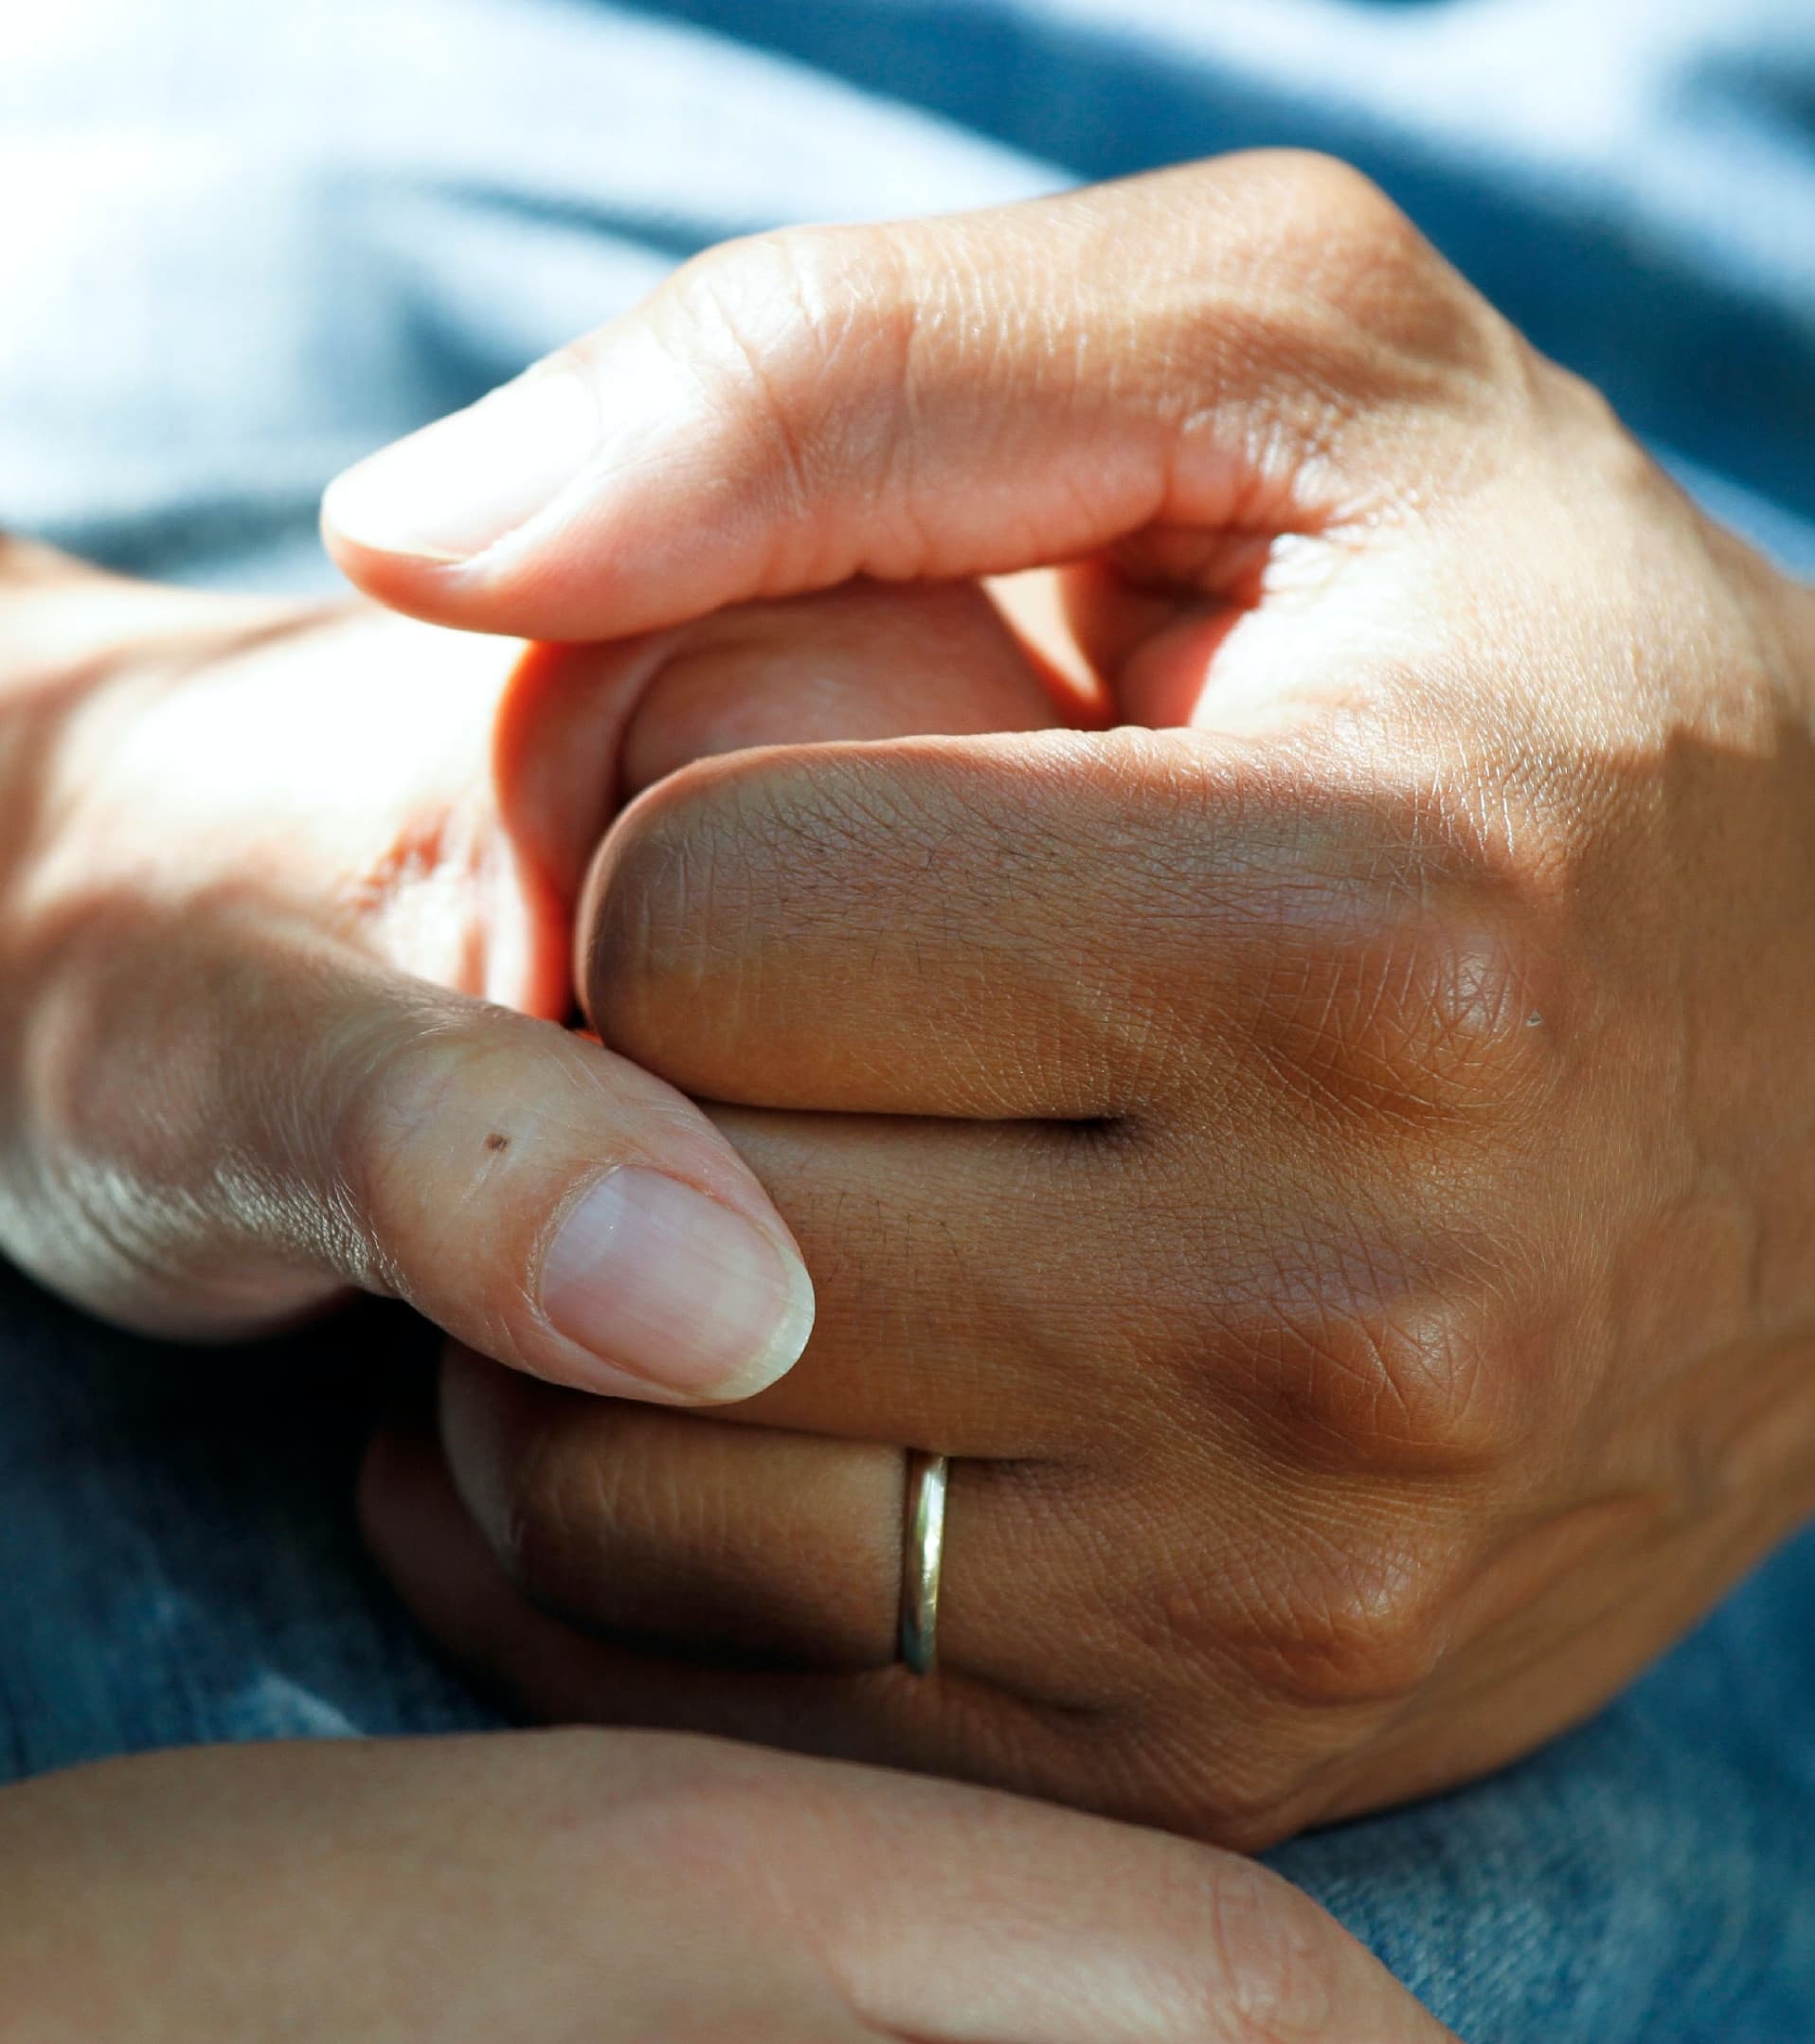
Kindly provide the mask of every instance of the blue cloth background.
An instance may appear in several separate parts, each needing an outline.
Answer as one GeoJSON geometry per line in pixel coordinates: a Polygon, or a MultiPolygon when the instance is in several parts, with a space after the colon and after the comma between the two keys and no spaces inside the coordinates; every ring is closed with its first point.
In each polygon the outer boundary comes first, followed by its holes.
{"type": "MultiPolygon", "coordinates": [[[[787,220],[902,214],[987,202],[1239,145],[1289,142],[1335,151],[1368,170],[1542,346],[1595,380],[1690,487],[1784,563],[1815,572],[1815,4],[1803,0],[696,0],[637,9],[584,0],[326,0],[269,10],[232,0],[66,0],[5,28],[0,67],[0,521],[136,572],[228,586],[321,585],[314,503],[335,469],[634,300],[679,257],[723,236],[787,220]]],[[[348,1510],[351,1471],[373,1385],[421,1332],[385,1312],[247,1354],[189,1355],[113,1336],[0,1273],[0,1774],[189,1739],[445,1730],[490,1720],[418,1643],[360,1558],[348,1510]]],[[[1294,1842],[1278,1862],[1345,1918],[1472,2044],[1800,2044],[1815,2038],[1815,1535],[1789,1547],[1598,1721],[1518,1769],[1443,1801],[1294,1842]]]]}

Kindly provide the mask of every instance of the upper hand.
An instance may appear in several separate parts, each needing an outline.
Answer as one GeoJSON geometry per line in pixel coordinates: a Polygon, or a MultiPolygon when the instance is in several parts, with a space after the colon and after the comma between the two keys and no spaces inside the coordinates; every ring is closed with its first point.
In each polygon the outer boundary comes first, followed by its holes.
{"type": "Polygon", "coordinates": [[[1533,352],[1359,178],[1317,162],[1267,158],[1212,165],[958,222],[784,234],[705,258],[627,321],[330,497],[341,558],[389,601],[450,620],[569,635],[866,576],[959,576],[1063,564],[1078,645],[1135,729],[747,754],[677,774],[629,812],[607,843],[585,903],[587,1008],[604,1041],[706,1100],[790,1220],[819,1287],[813,1344],[786,1383],[705,1425],[562,1397],[457,1365],[442,1413],[455,1480],[530,1596],[609,1632],[528,1669],[499,1665],[380,1498],[379,1537],[421,1609],[533,1708],[697,1724],[982,1776],[1249,1843],[1454,1781],[1507,1759],[1596,1706],[1806,1512],[1815,1490],[1815,811],[1810,726],[1815,605],[1694,511],[1587,389],[1533,352]],[[902,1443],[956,1456],[938,1679],[892,1673],[902,1443]],[[500,472],[523,403],[594,437],[530,478],[500,472]],[[411,460],[492,492],[412,499],[411,460]]]}

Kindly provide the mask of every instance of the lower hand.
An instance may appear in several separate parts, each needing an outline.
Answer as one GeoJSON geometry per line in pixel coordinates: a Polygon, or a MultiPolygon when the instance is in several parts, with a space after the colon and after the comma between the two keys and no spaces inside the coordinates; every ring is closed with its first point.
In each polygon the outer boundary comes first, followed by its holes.
{"type": "Polygon", "coordinates": [[[372,1526],[407,1592],[453,1647],[531,1711],[689,1725],[988,1779],[1247,1844],[1469,1778],[1590,1712],[1695,1619],[1815,1500],[1815,602],[1697,514],[1587,390],[1535,354],[1357,177],[1328,165],[1268,157],[1206,166],[962,221],[780,236],[706,258],[634,316],[331,498],[341,554],[375,591],[425,615],[519,630],[584,633],[606,608],[649,625],[858,573],[912,580],[1059,565],[1079,654],[1134,728],[747,755],[675,775],[619,823],[587,899],[587,1007],[602,1039],[705,1100],[787,1215],[819,1286],[814,1341],[788,1381],[707,1423],[572,1399],[458,1360],[442,1393],[452,1479],[528,1597],[579,1623],[564,1657],[500,1662],[377,1489],[372,1526]],[[938,1676],[893,1670],[903,1444],[955,1457],[938,1676]],[[501,473],[512,408],[568,405],[609,429],[540,511],[501,473]],[[410,463],[473,454],[460,529],[408,498],[410,463]]]}
{"type": "Polygon", "coordinates": [[[85,1768],[0,1791],[0,2035],[42,2044],[496,2044],[499,2038],[596,2044],[862,2044],[934,2036],[960,2044],[1253,2044],[1282,2037],[1359,2044],[1422,2044],[1447,2035],[1339,1927],[1281,1880],[1244,1861],[1004,1798],[692,1740],[580,1734],[197,1749],[85,1768]]]}

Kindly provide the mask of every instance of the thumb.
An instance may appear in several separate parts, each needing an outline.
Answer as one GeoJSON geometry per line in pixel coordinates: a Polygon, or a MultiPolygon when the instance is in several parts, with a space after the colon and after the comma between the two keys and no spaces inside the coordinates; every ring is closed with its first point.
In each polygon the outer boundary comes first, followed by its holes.
{"type": "Polygon", "coordinates": [[[991,212],[895,225],[801,229],[729,244],[684,267],[644,306],[480,402],[365,462],[333,484],[324,504],[324,537],[346,572],[386,603],[447,624],[568,641],[671,625],[729,603],[830,587],[859,574],[891,582],[997,574],[1080,558],[1137,535],[1168,535],[1169,578],[1229,596],[1252,583],[1257,542],[1370,522],[1394,502],[1429,503],[1468,470],[1483,416],[1520,389],[1511,332],[1364,178],[1315,156],[1232,157],[991,212]]]}
{"type": "Polygon", "coordinates": [[[27,1268],[93,1309],[149,1332],[194,1336],[251,1333],[326,1301],[348,1284],[401,1299],[489,1354],[553,1381],[612,1394],[671,1402],[743,1398],[786,1372],[803,1348],[813,1316],[811,1285],[788,1231],[749,1171],[694,1105],[656,1078],[566,1030],[409,978],[305,930],[205,931],[191,923],[155,941],[127,929],[114,947],[82,948],[89,985],[53,988],[22,1059],[29,1171],[9,1174],[5,1245],[27,1268]]]}

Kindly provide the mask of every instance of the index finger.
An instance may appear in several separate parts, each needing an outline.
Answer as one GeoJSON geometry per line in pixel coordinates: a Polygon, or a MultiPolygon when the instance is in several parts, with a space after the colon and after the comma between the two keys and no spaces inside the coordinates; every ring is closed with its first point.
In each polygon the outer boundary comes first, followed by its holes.
{"type": "Polygon", "coordinates": [[[1126,729],[769,748],[695,765],[639,798],[603,843],[582,901],[578,982],[602,1040],[696,1097],[753,1107],[978,1118],[1097,1121],[1173,1110],[1196,1120],[1283,1111],[1295,1129],[1303,1100],[1405,1101],[1491,1050],[1525,1057],[1525,964],[1507,929],[1513,894],[1473,838],[1408,771],[1406,788],[1357,791],[1310,742],[1273,750],[1223,733],[1126,729]]]}

